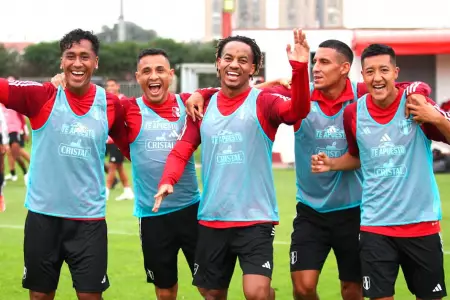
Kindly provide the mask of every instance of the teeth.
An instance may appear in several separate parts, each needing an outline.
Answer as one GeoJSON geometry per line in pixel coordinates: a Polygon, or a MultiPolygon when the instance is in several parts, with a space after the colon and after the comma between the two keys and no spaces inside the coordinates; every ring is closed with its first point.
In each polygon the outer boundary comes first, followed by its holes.
{"type": "Polygon", "coordinates": [[[150,87],[159,87],[162,85],[158,84],[150,84],[150,87]]]}
{"type": "Polygon", "coordinates": [[[228,75],[232,75],[237,76],[240,74],[233,72],[227,72],[228,75]]]}
{"type": "Polygon", "coordinates": [[[80,72],[72,71],[72,74],[77,75],[84,75],[84,72],[80,72]]]}

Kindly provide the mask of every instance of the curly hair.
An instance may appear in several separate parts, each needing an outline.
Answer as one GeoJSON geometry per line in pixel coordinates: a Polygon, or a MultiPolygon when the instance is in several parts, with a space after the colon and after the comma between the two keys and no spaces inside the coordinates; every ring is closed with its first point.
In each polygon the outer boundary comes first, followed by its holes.
{"type": "Polygon", "coordinates": [[[85,31],[81,29],[75,29],[63,36],[59,43],[61,53],[71,48],[75,42],[80,44],[81,40],[86,40],[90,41],[92,45],[92,49],[96,55],[98,55],[100,46],[100,43],[96,35],[89,31],[85,31]]]}
{"type": "Polygon", "coordinates": [[[223,48],[224,48],[227,43],[235,41],[241,42],[246,44],[250,46],[253,54],[253,63],[255,66],[255,71],[253,75],[259,74],[258,73],[262,66],[263,62],[263,55],[260,49],[255,40],[244,36],[240,36],[238,35],[236,36],[230,36],[226,38],[222,39],[219,40],[216,47],[216,60],[222,57],[223,48]]]}

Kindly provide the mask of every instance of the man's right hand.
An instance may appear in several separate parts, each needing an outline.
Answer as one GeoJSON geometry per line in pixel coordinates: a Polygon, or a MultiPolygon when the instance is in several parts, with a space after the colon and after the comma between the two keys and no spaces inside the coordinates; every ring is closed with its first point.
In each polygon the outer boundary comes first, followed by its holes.
{"type": "Polygon", "coordinates": [[[205,102],[201,94],[197,92],[194,92],[188,99],[185,104],[187,113],[195,123],[196,119],[200,120],[203,118],[204,102],[205,102]]]}
{"type": "Polygon", "coordinates": [[[156,195],[154,196],[155,202],[152,211],[154,212],[158,212],[160,206],[163,199],[168,196],[168,195],[173,193],[173,186],[169,184],[164,184],[160,186],[158,191],[156,195]]]}
{"type": "Polygon", "coordinates": [[[51,82],[55,88],[59,88],[57,87],[62,86],[64,89],[66,86],[65,76],[64,73],[60,73],[56,75],[51,79],[51,82]]]}
{"type": "Polygon", "coordinates": [[[315,173],[322,173],[327,172],[331,170],[331,160],[325,153],[321,152],[320,153],[316,155],[312,155],[311,162],[312,172],[315,173]]]}
{"type": "Polygon", "coordinates": [[[279,79],[279,85],[283,86],[287,89],[291,89],[292,78],[281,78],[283,79],[279,79]]]}

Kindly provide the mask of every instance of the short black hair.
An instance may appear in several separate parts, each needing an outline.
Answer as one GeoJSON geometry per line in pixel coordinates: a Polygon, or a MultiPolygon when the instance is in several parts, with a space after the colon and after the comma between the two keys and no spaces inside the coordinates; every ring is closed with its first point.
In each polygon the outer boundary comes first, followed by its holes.
{"type": "Polygon", "coordinates": [[[162,49],[158,48],[148,48],[143,50],[139,53],[137,63],[139,63],[142,58],[148,56],[161,55],[165,57],[169,62],[170,63],[169,57],[166,51],[162,49]]]}
{"type": "Polygon", "coordinates": [[[241,36],[238,35],[234,36],[230,36],[226,38],[222,39],[219,40],[217,45],[216,48],[216,59],[222,57],[222,53],[223,49],[227,43],[235,41],[244,43],[250,46],[253,56],[253,63],[255,66],[255,71],[253,75],[255,75],[259,73],[257,72],[261,69],[263,61],[263,55],[260,49],[255,40],[245,36],[241,36]]]}
{"type": "Polygon", "coordinates": [[[395,52],[392,47],[382,44],[371,44],[363,50],[363,52],[361,56],[361,64],[363,64],[364,60],[369,57],[377,56],[382,55],[389,55],[391,60],[391,64],[396,65],[396,56],[395,52]]]}
{"type": "Polygon", "coordinates": [[[328,39],[330,40],[323,41],[319,46],[319,48],[330,48],[335,50],[342,55],[343,55],[347,62],[351,63],[352,64],[354,56],[352,49],[346,44],[343,42],[338,40],[332,39],[328,39]]]}
{"type": "Polygon", "coordinates": [[[111,81],[117,84],[118,82],[119,81],[115,78],[106,78],[108,79],[104,82],[106,83],[111,81]]]}
{"type": "Polygon", "coordinates": [[[100,43],[96,35],[92,34],[94,33],[90,31],[85,31],[81,29],[76,29],[71,31],[65,35],[64,34],[63,38],[59,41],[61,54],[72,47],[74,43],[80,43],[82,39],[83,40],[87,40],[90,41],[92,45],[92,49],[97,56],[98,56],[100,45],[100,43]]]}

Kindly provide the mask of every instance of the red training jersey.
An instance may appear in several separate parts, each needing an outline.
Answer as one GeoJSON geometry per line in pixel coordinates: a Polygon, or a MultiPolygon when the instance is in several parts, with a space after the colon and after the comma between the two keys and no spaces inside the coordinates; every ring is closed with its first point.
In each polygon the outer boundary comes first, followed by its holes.
{"type": "MultiPolygon", "coordinates": [[[[440,224],[436,221],[431,222],[425,222],[413,224],[390,226],[361,226],[361,231],[364,231],[388,236],[401,237],[417,237],[440,233],[440,224]]],[[[385,108],[381,108],[374,103],[371,96],[367,94],[367,108],[371,117],[377,122],[381,124],[388,124],[394,117],[400,104],[401,98],[403,93],[403,89],[399,89],[398,95],[392,104],[385,108]]],[[[355,102],[345,108],[344,115],[344,128],[348,144],[348,153],[356,157],[359,157],[359,149],[356,140],[356,127],[357,107],[355,102]]],[[[428,123],[426,124],[422,124],[421,127],[426,136],[431,140],[440,141],[447,143],[448,142],[442,133],[433,125],[428,123]]],[[[434,106],[437,107],[433,101],[427,97],[427,101],[434,106]]],[[[437,108],[449,121],[450,119],[446,114],[437,108]]]]}
{"type": "MultiPolygon", "coordinates": [[[[310,108],[309,93],[301,93],[309,88],[307,64],[294,61],[290,61],[292,68],[292,100],[279,94],[265,93],[260,93],[256,102],[258,120],[263,130],[269,138],[273,141],[280,123],[285,123],[289,125],[295,124],[299,119],[304,118],[308,115],[310,108]]],[[[187,116],[186,121],[186,125],[179,140],[167,158],[166,166],[160,184],[169,184],[174,185],[180,178],[189,159],[196,149],[201,143],[201,138],[200,131],[201,121],[193,122],[191,118],[187,116]]],[[[249,87],[245,92],[233,98],[226,97],[221,91],[218,93],[217,104],[219,111],[224,115],[229,115],[236,111],[245,100],[251,90],[249,87]]],[[[217,228],[226,228],[248,226],[268,221],[236,222],[214,221],[200,221],[201,225],[217,228]]],[[[206,112],[209,101],[205,101],[205,110],[206,112]]],[[[206,93],[215,93],[215,90],[207,90],[206,93]]]]}
{"type": "MultiPolygon", "coordinates": [[[[137,103],[136,98],[131,98],[126,101],[123,101],[122,104],[124,109],[128,143],[133,143],[136,138],[141,130],[142,120],[140,109],[137,103]]],[[[162,118],[166,119],[169,121],[174,122],[178,120],[180,116],[180,110],[184,110],[186,108],[180,108],[176,99],[175,94],[169,93],[167,97],[166,101],[160,104],[154,104],[149,101],[145,96],[146,95],[142,96],[144,104],[153,110],[157,114],[162,118]]],[[[179,96],[184,104],[191,95],[190,93],[181,93],[179,96]]]]}
{"type": "MultiPolygon", "coordinates": [[[[311,101],[316,101],[323,112],[328,116],[332,116],[338,113],[342,109],[342,105],[347,102],[355,99],[351,82],[348,78],[347,80],[345,88],[339,96],[339,97],[333,100],[327,99],[320,90],[314,90],[311,96],[311,101]]],[[[418,82],[401,82],[396,84],[397,88],[404,88],[408,87],[407,93],[412,94],[417,93],[426,96],[430,95],[431,89],[426,83],[418,82]]],[[[428,224],[418,226],[396,226],[396,232],[401,236],[416,236],[417,234],[421,235],[429,230],[428,224]]],[[[262,91],[269,93],[276,93],[287,97],[291,97],[291,90],[281,85],[273,87],[265,88],[262,91]]],[[[357,84],[357,99],[368,93],[367,87],[365,83],[361,82],[357,84]]],[[[205,100],[209,99],[213,93],[220,89],[205,89],[200,92],[205,100]]],[[[302,120],[300,120],[294,124],[294,130],[296,131],[300,128],[302,120]]],[[[309,93],[309,87],[305,90],[309,93]]]]}
{"type": "MultiPolygon", "coordinates": [[[[49,117],[56,99],[57,89],[50,83],[40,83],[29,81],[10,81],[0,78],[0,103],[4,104],[7,108],[12,109],[26,116],[30,119],[30,124],[33,130],[37,130],[45,124],[49,117]]],[[[123,108],[117,96],[109,93],[106,93],[109,134],[125,156],[129,159],[129,145],[127,139],[126,131],[124,125],[124,113],[123,108]]],[[[73,112],[77,115],[84,115],[89,111],[93,103],[96,92],[96,86],[92,84],[85,95],[79,96],[72,93],[66,89],[65,91],[68,103],[73,112]]],[[[99,220],[97,219],[80,219],[83,220],[99,220]]]]}

